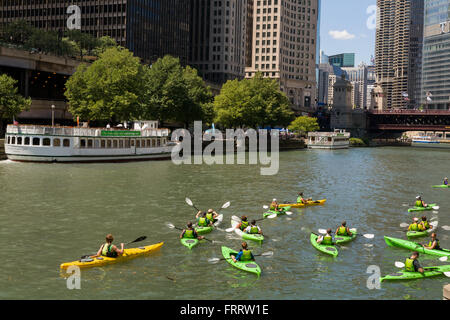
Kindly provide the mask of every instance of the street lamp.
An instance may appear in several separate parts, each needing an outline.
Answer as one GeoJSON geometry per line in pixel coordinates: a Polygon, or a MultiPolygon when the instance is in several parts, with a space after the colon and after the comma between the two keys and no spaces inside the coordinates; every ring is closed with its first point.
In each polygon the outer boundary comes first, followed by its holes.
{"type": "Polygon", "coordinates": [[[52,112],[52,127],[54,127],[54,115],[55,105],[53,105],[51,106],[52,112]]]}

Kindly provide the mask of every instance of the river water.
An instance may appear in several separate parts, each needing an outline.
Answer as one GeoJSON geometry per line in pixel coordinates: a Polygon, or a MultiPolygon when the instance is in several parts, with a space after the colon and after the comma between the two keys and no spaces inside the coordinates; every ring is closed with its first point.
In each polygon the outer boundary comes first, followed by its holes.
{"type": "MultiPolygon", "coordinates": [[[[379,266],[382,275],[396,271],[394,261],[404,261],[409,252],[385,245],[383,236],[406,237],[399,224],[410,221],[412,214],[407,213],[408,205],[413,203],[416,195],[421,194],[426,202],[440,204],[439,213],[429,212],[429,217],[438,217],[440,226],[450,225],[450,190],[430,188],[449,173],[449,151],[386,147],[327,151],[301,150],[280,153],[280,170],[276,176],[260,176],[260,166],[242,165],[174,165],[171,161],[116,164],[29,164],[0,161],[0,240],[2,255],[0,279],[0,299],[442,299],[442,288],[449,280],[443,277],[396,283],[383,283],[380,289],[367,289],[367,268],[372,265],[379,266]],[[299,190],[316,199],[327,199],[326,205],[299,210],[292,209],[295,214],[261,222],[260,226],[270,238],[262,246],[251,245],[255,254],[273,250],[273,257],[261,257],[256,259],[263,270],[260,279],[234,268],[225,261],[214,264],[207,263],[208,258],[221,257],[221,245],[238,248],[241,241],[232,234],[217,230],[206,237],[221,243],[202,243],[190,252],[178,242],[179,232],[166,228],[166,221],[181,226],[193,218],[196,212],[183,201],[188,195],[199,209],[216,208],[231,200],[231,207],[223,211],[225,218],[221,228],[230,228],[230,216],[246,214],[252,218],[261,218],[265,206],[273,199],[294,201],[299,190]],[[128,242],[144,234],[149,238],[142,244],[165,243],[158,253],[115,265],[82,270],[80,290],[67,290],[66,279],[59,269],[60,263],[76,260],[82,255],[96,252],[107,233],[113,233],[117,242],[128,242]],[[339,256],[333,259],[317,251],[310,244],[310,232],[322,228],[336,228],[343,219],[362,232],[375,233],[372,241],[361,237],[339,250],[339,256]]],[[[450,247],[449,231],[438,229],[442,247],[450,247]]],[[[441,265],[436,257],[421,256],[422,265],[441,265]]]]}

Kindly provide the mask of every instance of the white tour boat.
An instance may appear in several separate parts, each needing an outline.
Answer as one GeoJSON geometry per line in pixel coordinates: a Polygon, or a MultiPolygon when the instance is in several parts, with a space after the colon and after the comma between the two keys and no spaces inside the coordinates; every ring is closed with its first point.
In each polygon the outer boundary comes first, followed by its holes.
{"type": "Polygon", "coordinates": [[[345,149],[349,148],[350,142],[350,133],[343,130],[336,130],[333,132],[312,132],[308,133],[308,140],[307,144],[308,148],[315,149],[345,149]]]}
{"type": "Polygon", "coordinates": [[[8,125],[5,140],[5,152],[9,160],[29,162],[116,162],[137,161],[170,159],[172,149],[175,143],[169,141],[169,129],[158,128],[158,121],[140,121],[134,123],[133,130],[101,128],[44,126],[34,125],[8,125]]]}
{"type": "Polygon", "coordinates": [[[417,136],[414,136],[412,139],[411,146],[417,147],[440,148],[450,148],[450,132],[436,132],[436,133],[425,135],[425,134],[417,136]]]}

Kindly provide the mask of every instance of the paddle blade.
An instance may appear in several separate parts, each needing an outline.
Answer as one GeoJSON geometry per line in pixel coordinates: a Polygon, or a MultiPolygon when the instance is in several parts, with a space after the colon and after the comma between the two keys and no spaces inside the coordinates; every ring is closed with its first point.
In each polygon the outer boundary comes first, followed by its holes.
{"type": "Polygon", "coordinates": [[[401,262],[396,261],[395,264],[396,267],[399,268],[404,268],[405,266],[405,264],[401,262]]]}
{"type": "Polygon", "coordinates": [[[368,239],[372,239],[376,236],[373,234],[365,234],[362,236],[368,239]]]}
{"type": "Polygon", "coordinates": [[[405,223],[401,223],[400,226],[400,227],[405,228],[409,227],[409,224],[405,223]]]}
{"type": "Polygon", "coordinates": [[[220,261],[220,259],[218,258],[212,258],[208,259],[208,262],[211,263],[216,263],[220,261]]]}
{"type": "Polygon", "coordinates": [[[447,225],[441,227],[443,230],[450,231],[450,226],[445,226],[447,225]]]}
{"type": "Polygon", "coordinates": [[[288,215],[292,215],[294,213],[290,211],[287,211],[286,214],[288,215]]]}
{"type": "Polygon", "coordinates": [[[435,206],[434,205],[433,210],[438,210],[441,208],[439,206],[435,206]]]}
{"type": "Polygon", "coordinates": [[[235,228],[232,227],[225,230],[227,233],[233,232],[235,228]]]}
{"type": "Polygon", "coordinates": [[[130,243],[130,244],[133,243],[142,241],[146,239],[148,237],[146,236],[142,236],[140,237],[135,240],[131,242],[130,243]]]}
{"type": "Polygon", "coordinates": [[[431,224],[430,225],[434,227],[437,227],[438,225],[438,221],[433,221],[429,223],[431,224]]]}
{"type": "Polygon", "coordinates": [[[263,209],[268,209],[269,208],[266,204],[265,206],[264,204],[263,209]]]}
{"type": "Polygon", "coordinates": [[[234,221],[239,222],[242,220],[240,218],[236,216],[232,216],[232,218],[230,218],[234,221]]]}
{"type": "Polygon", "coordinates": [[[167,221],[166,226],[171,229],[175,229],[175,227],[172,223],[168,222],[167,221]]]}
{"type": "Polygon", "coordinates": [[[185,200],[185,201],[188,205],[192,207],[193,205],[193,203],[190,198],[186,197],[185,200]]]}
{"type": "Polygon", "coordinates": [[[327,231],[324,229],[318,229],[318,232],[321,234],[327,234],[327,231]]]}
{"type": "Polygon", "coordinates": [[[261,256],[265,256],[265,257],[269,256],[273,256],[273,251],[267,251],[269,252],[262,253],[261,256]]]}
{"type": "Polygon", "coordinates": [[[231,202],[227,202],[220,208],[224,209],[228,208],[231,204],[231,202]]]}
{"type": "Polygon", "coordinates": [[[450,272],[444,272],[444,274],[445,276],[450,278],[450,272]]]}
{"type": "Polygon", "coordinates": [[[276,213],[268,216],[267,217],[268,219],[272,219],[277,217],[277,214],[276,213]]]}
{"type": "Polygon", "coordinates": [[[447,256],[443,256],[445,257],[440,257],[439,260],[443,262],[445,262],[449,259],[448,258],[447,256]]]}

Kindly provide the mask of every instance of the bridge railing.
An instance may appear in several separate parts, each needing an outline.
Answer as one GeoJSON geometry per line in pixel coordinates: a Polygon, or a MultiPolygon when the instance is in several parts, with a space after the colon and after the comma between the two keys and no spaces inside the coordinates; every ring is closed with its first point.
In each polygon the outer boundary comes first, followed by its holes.
{"type": "Polygon", "coordinates": [[[371,114],[378,115],[450,115],[450,110],[438,109],[428,109],[424,110],[412,109],[390,109],[388,110],[371,110],[367,111],[371,114]]]}

